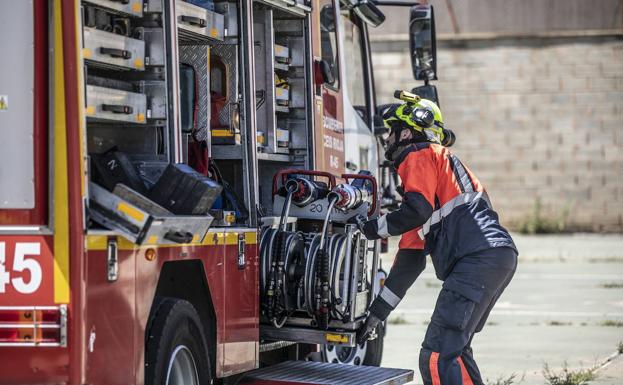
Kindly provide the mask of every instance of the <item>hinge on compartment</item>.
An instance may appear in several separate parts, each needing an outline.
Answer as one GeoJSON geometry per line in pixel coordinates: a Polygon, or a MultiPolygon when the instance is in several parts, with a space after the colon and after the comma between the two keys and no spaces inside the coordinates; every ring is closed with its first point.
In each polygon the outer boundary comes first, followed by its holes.
{"type": "Polygon", "coordinates": [[[118,248],[116,239],[109,239],[107,247],[107,278],[109,282],[115,282],[118,278],[118,248]]]}

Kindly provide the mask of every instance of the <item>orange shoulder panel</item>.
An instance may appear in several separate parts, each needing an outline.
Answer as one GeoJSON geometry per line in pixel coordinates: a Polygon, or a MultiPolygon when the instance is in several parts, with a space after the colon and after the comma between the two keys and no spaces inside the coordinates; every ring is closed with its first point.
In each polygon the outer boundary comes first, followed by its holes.
{"type": "Polygon", "coordinates": [[[437,187],[438,174],[436,158],[437,156],[434,149],[430,147],[409,153],[403,162],[399,165],[398,172],[402,182],[405,193],[412,192],[417,192],[423,195],[432,207],[435,207],[435,195],[437,187]]]}
{"type": "Polygon", "coordinates": [[[453,198],[461,192],[459,187],[449,160],[449,155],[450,151],[446,148],[440,145],[434,145],[435,151],[437,158],[439,178],[438,182],[437,195],[440,204],[442,205],[453,198]]]}

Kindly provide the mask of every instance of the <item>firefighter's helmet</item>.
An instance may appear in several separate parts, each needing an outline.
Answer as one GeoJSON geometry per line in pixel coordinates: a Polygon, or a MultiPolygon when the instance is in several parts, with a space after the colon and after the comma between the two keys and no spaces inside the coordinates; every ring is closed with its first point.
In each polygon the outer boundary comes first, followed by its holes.
{"type": "Polygon", "coordinates": [[[440,108],[432,101],[427,99],[420,99],[416,102],[407,102],[389,109],[383,116],[386,127],[397,133],[403,129],[408,128],[414,130],[419,133],[424,135],[416,135],[427,141],[443,144],[445,135],[443,128],[443,119],[440,108]]]}
{"type": "Polygon", "coordinates": [[[406,103],[395,105],[387,110],[383,115],[384,123],[389,130],[385,155],[388,160],[393,160],[393,158],[399,154],[399,150],[414,142],[428,142],[437,143],[447,147],[452,146],[456,138],[453,132],[444,128],[443,119],[440,108],[432,101],[404,91],[396,91],[395,96],[406,103]],[[410,130],[412,135],[403,135],[404,130],[410,130]],[[406,140],[405,137],[411,137],[406,140]]]}

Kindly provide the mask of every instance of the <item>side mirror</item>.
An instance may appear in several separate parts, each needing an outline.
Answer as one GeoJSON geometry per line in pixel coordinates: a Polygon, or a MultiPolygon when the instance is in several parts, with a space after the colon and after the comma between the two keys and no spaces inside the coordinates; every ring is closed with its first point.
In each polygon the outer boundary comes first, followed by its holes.
{"type": "Polygon", "coordinates": [[[430,85],[425,85],[413,88],[411,92],[419,96],[424,99],[428,99],[436,103],[441,108],[440,103],[436,86],[428,84],[430,85]]]}
{"type": "Polygon", "coordinates": [[[377,27],[385,21],[385,16],[381,10],[370,0],[361,0],[354,6],[354,12],[365,22],[373,27],[377,27]]]}
{"type": "Polygon", "coordinates": [[[434,15],[433,7],[430,5],[416,5],[411,8],[410,15],[409,30],[410,50],[413,74],[416,80],[437,80],[436,69],[436,39],[434,15]]]}

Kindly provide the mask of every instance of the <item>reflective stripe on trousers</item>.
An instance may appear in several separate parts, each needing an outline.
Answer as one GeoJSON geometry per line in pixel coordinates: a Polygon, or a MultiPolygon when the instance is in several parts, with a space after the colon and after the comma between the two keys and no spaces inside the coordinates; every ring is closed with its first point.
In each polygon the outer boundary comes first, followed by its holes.
{"type": "MultiPolygon", "coordinates": [[[[428,373],[424,377],[424,384],[439,385],[443,385],[440,376],[440,367],[439,352],[430,352],[430,355],[428,359],[428,373]],[[427,376],[430,375],[430,378],[427,376]]],[[[463,385],[474,385],[474,382],[471,377],[465,365],[461,356],[459,356],[452,364],[457,364],[460,368],[460,380],[463,385]]],[[[459,377],[455,379],[459,382],[459,377]]]]}

